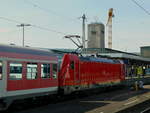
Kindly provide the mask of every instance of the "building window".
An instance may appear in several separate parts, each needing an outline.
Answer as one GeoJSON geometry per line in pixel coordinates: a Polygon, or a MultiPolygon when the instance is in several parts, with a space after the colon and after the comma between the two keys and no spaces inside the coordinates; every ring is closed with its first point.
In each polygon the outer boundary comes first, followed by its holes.
{"type": "Polygon", "coordinates": [[[37,64],[33,63],[35,64],[31,63],[28,63],[27,66],[27,79],[36,79],[37,77],[37,64]]]}
{"type": "Polygon", "coordinates": [[[105,33],[104,30],[101,30],[101,33],[104,34],[105,33]]]}
{"type": "Polygon", "coordinates": [[[53,73],[53,78],[56,79],[57,77],[57,64],[53,64],[52,75],[53,73]]]}
{"type": "Polygon", "coordinates": [[[44,78],[50,78],[50,64],[42,64],[41,67],[41,77],[44,78]]]}
{"type": "Polygon", "coordinates": [[[93,35],[96,35],[96,31],[91,31],[92,36],[93,35]]]}
{"type": "Polygon", "coordinates": [[[0,81],[2,78],[2,62],[0,62],[0,81]]]}
{"type": "Polygon", "coordinates": [[[10,68],[9,79],[13,80],[17,80],[22,79],[22,64],[20,63],[11,63],[9,64],[10,68]]]}

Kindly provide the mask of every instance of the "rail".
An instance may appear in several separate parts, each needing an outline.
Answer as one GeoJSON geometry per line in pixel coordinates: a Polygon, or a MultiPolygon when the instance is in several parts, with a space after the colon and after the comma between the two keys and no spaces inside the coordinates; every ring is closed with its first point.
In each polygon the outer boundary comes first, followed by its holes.
{"type": "Polygon", "coordinates": [[[149,107],[145,109],[141,112],[139,113],[149,113],[150,111],[150,107],[149,107]]]}

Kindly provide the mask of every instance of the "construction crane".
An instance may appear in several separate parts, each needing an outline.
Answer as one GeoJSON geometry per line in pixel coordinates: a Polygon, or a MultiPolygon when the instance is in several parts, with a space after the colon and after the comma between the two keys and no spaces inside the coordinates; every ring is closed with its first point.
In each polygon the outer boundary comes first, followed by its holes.
{"type": "Polygon", "coordinates": [[[108,20],[106,25],[108,28],[108,48],[112,49],[112,19],[114,16],[113,12],[113,8],[110,8],[108,14],[108,20]]]}

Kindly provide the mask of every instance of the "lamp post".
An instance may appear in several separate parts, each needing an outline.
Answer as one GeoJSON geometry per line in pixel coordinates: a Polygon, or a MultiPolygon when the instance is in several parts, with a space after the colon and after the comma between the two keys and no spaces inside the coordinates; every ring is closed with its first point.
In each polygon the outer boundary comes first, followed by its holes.
{"type": "Polygon", "coordinates": [[[24,48],[24,27],[27,26],[31,26],[31,24],[26,24],[22,23],[22,24],[16,26],[18,27],[22,27],[23,29],[23,36],[22,45],[24,48]]]}

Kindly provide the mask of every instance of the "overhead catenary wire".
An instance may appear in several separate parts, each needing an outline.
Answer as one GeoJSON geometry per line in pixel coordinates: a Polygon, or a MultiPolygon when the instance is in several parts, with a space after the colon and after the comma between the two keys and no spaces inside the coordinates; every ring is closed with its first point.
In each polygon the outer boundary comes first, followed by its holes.
{"type": "Polygon", "coordinates": [[[67,35],[67,33],[62,32],[58,31],[48,28],[43,27],[36,25],[32,25],[33,27],[38,28],[42,30],[44,30],[54,32],[58,34],[67,35]]]}
{"type": "Polygon", "coordinates": [[[134,0],[130,0],[134,3],[147,14],[150,15],[150,12],[141,5],[136,1],[134,0]]]}
{"type": "Polygon", "coordinates": [[[11,19],[4,17],[0,17],[0,19],[5,20],[11,22],[21,24],[19,23],[23,23],[16,20],[11,19]]]}
{"type": "MultiPolygon", "coordinates": [[[[47,31],[54,32],[58,34],[67,35],[67,33],[62,32],[52,29],[40,26],[39,25],[31,24],[31,26],[39,29],[47,31]]],[[[4,17],[1,17],[0,15],[0,19],[8,21],[14,23],[19,24],[23,24],[21,23],[28,24],[23,22],[22,22],[12,19],[4,17]]]]}
{"type": "Polygon", "coordinates": [[[75,22],[80,24],[80,22],[78,22],[78,21],[74,19],[61,14],[54,11],[53,10],[42,7],[36,3],[32,1],[32,2],[28,0],[24,0],[25,2],[33,6],[34,7],[35,7],[49,14],[52,14],[62,18],[64,18],[70,21],[75,22]]]}
{"type": "Polygon", "coordinates": [[[144,1],[142,0],[138,0],[143,4],[144,4],[144,1]]]}

